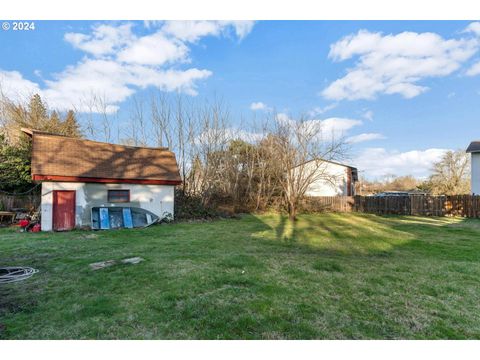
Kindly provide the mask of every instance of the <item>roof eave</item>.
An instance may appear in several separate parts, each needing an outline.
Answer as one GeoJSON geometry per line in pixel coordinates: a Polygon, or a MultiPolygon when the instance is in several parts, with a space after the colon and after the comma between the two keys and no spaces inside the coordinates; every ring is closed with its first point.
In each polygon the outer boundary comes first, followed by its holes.
{"type": "Polygon", "coordinates": [[[31,129],[22,127],[20,130],[27,135],[31,137],[33,137],[33,135],[34,131],[31,129]]]}
{"type": "Polygon", "coordinates": [[[467,153],[475,153],[480,152],[480,141],[474,141],[470,143],[470,144],[466,150],[467,153]]]}
{"type": "Polygon", "coordinates": [[[182,184],[182,180],[162,179],[138,179],[116,178],[96,178],[88,177],[68,176],[50,175],[46,175],[32,174],[32,180],[37,181],[60,182],[69,182],[92,183],[106,183],[104,184],[112,183],[110,184],[119,183],[137,184],[150,185],[173,185],[173,186],[182,184]]]}

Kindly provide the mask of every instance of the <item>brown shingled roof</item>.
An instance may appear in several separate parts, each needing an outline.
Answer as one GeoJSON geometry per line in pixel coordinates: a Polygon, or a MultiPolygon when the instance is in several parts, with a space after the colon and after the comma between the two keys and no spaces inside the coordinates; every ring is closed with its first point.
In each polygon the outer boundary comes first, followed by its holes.
{"type": "Polygon", "coordinates": [[[33,139],[32,160],[32,177],[37,180],[58,180],[62,177],[71,178],[81,178],[86,182],[100,180],[122,180],[134,183],[136,181],[145,183],[149,181],[174,185],[182,183],[174,153],[165,148],[153,148],[126,146],[73,138],[50,134],[34,130],[29,133],[33,139]]]}
{"type": "Polygon", "coordinates": [[[480,141],[472,141],[466,151],[468,153],[476,152],[480,152],[480,141]]]}

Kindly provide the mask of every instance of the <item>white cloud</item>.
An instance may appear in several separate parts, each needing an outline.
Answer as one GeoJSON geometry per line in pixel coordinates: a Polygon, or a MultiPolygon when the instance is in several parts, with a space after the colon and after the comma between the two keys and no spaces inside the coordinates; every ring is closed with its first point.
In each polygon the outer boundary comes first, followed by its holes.
{"type": "Polygon", "coordinates": [[[124,65],[112,60],[94,59],[86,59],[77,65],[68,67],[61,73],[54,75],[54,80],[46,81],[46,89],[36,91],[47,99],[50,106],[59,109],[68,109],[74,107],[79,111],[91,111],[89,102],[94,95],[100,97],[111,109],[115,109],[117,105],[133,94],[137,88],[145,88],[149,86],[153,86],[165,91],[179,91],[191,95],[196,95],[196,81],[207,78],[211,75],[210,71],[193,68],[182,71],[172,70],[173,69],[164,70],[135,65],[124,65]]]}
{"type": "Polygon", "coordinates": [[[323,107],[316,107],[308,113],[313,117],[325,113],[337,107],[338,105],[338,103],[332,103],[323,107]]]}
{"type": "Polygon", "coordinates": [[[252,30],[253,22],[232,21],[196,22],[169,21],[152,24],[150,33],[141,36],[134,33],[134,26],[131,22],[117,25],[95,25],[89,33],[66,33],[64,39],[75,48],[85,52],[86,56],[76,64],[69,65],[62,71],[43,81],[44,85],[27,80],[18,72],[0,71],[1,84],[4,95],[16,101],[38,92],[51,107],[61,110],[75,108],[79,111],[97,111],[91,105],[93,97],[101,98],[109,111],[115,111],[121,103],[137,91],[151,86],[166,91],[179,91],[193,96],[197,94],[197,82],[206,79],[212,75],[211,70],[185,67],[190,60],[188,42],[198,42],[204,36],[218,36],[233,32],[239,39],[245,36],[252,30]]]}
{"type": "Polygon", "coordinates": [[[329,58],[335,61],[342,61],[358,57],[358,61],[353,68],[349,68],[345,76],[333,82],[320,93],[326,98],[336,100],[374,99],[381,94],[399,94],[406,98],[413,98],[429,89],[425,86],[419,85],[418,82],[425,78],[447,76],[455,71],[478,50],[479,44],[478,39],[445,39],[434,33],[403,32],[396,35],[384,35],[362,30],[357,33],[346,36],[330,46],[329,58]]]}
{"type": "Polygon", "coordinates": [[[145,36],[140,38],[118,53],[117,57],[119,61],[131,63],[150,65],[162,65],[166,63],[183,62],[187,60],[189,50],[187,46],[183,43],[174,39],[167,39],[163,33],[156,33],[151,35],[145,36]]]}
{"type": "Polygon", "coordinates": [[[131,32],[132,26],[131,22],[118,26],[112,26],[103,24],[94,27],[91,34],[73,33],[66,33],[64,39],[76,48],[96,56],[111,54],[116,51],[121,47],[134,41],[136,36],[131,32]]]}
{"type": "Polygon", "coordinates": [[[233,25],[235,30],[236,36],[240,39],[242,39],[248,35],[252,30],[254,26],[255,22],[250,20],[240,20],[236,21],[233,21],[233,25]]]}
{"type": "Polygon", "coordinates": [[[258,110],[263,110],[267,111],[272,109],[262,102],[254,102],[250,104],[250,109],[255,111],[258,110]]]}
{"type": "Polygon", "coordinates": [[[478,36],[480,36],[480,22],[472,22],[465,28],[463,32],[472,33],[473,33],[478,36]]]}
{"type": "Polygon", "coordinates": [[[50,106],[60,109],[66,109],[76,105],[81,111],[82,105],[78,104],[78,100],[85,100],[90,95],[94,95],[102,97],[109,104],[113,104],[121,102],[134,93],[134,90],[128,86],[131,81],[129,71],[120,64],[112,60],[92,59],[86,59],[73,66],[69,66],[62,72],[53,76],[54,79],[45,81],[47,87],[41,91],[41,95],[46,98],[50,106]]]}
{"type": "MultiPolygon", "coordinates": [[[[287,125],[291,125],[293,129],[298,129],[308,131],[314,129],[319,131],[319,135],[323,138],[330,139],[332,137],[337,140],[345,135],[348,131],[354,127],[362,124],[361,120],[357,120],[345,118],[329,118],[322,120],[319,119],[307,120],[300,123],[297,123],[286,114],[284,113],[280,113],[276,115],[276,120],[287,125]],[[300,124],[300,128],[296,127],[300,124]]],[[[216,139],[216,141],[223,142],[236,139],[252,142],[260,140],[265,136],[265,133],[255,132],[251,132],[236,128],[228,128],[217,130],[213,129],[198,136],[196,142],[200,143],[209,139],[216,139]]]]}
{"type": "Polygon", "coordinates": [[[217,22],[213,21],[167,21],[162,28],[165,33],[171,35],[176,38],[185,41],[190,42],[194,42],[198,41],[201,37],[209,35],[212,36],[218,36],[223,28],[217,22]]]}
{"type": "Polygon", "coordinates": [[[345,136],[348,131],[354,127],[362,124],[362,121],[354,119],[333,117],[325,119],[316,119],[306,120],[300,123],[297,122],[284,113],[280,113],[276,115],[276,120],[297,129],[299,125],[305,132],[311,131],[318,132],[322,138],[331,138],[338,139],[345,136]]]}
{"type": "Polygon", "coordinates": [[[322,133],[328,136],[332,136],[336,138],[345,136],[346,132],[354,127],[362,124],[362,121],[354,119],[344,118],[338,118],[334,117],[332,118],[328,118],[324,120],[311,120],[314,121],[319,121],[321,125],[322,133]]]}
{"type": "Polygon", "coordinates": [[[363,113],[362,117],[370,121],[374,120],[373,119],[374,114],[373,111],[369,110],[368,110],[363,113]]]}
{"type": "Polygon", "coordinates": [[[15,71],[4,71],[0,69],[0,92],[2,95],[15,101],[23,101],[27,99],[32,95],[40,91],[38,84],[23,78],[23,77],[19,72],[15,71]]]}
{"type": "Polygon", "coordinates": [[[208,36],[219,36],[231,30],[233,30],[236,36],[240,39],[244,38],[253,29],[254,21],[203,21],[166,21],[162,28],[164,32],[180,40],[188,42],[197,42],[201,37],[208,36]]]}
{"type": "Polygon", "coordinates": [[[294,122],[294,120],[290,119],[289,115],[288,115],[285,113],[279,113],[277,114],[276,115],[276,120],[280,122],[285,123],[294,122]]]}
{"type": "Polygon", "coordinates": [[[478,61],[467,70],[466,75],[469,76],[475,76],[480,74],[480,61],[478,61]]]}
{"type": "Polygon", "coordinates": [[[137,79],[135,83],[143,88],[150,86],[155,86],[160,89],[166,91],[178,91],[194,96],[198,94],[196,87],[196,81],[205,79],[211,76],[212,72],[208,70],[203,70],[192,68],[184,71],[180,71],[171,69],[164,71],[156,71],[139,67],[138,72],[134,73],[137,79]],[[149,78],[143,77],[143,74],[148,74],[149,71],[151,73],[149,78]]]}
{"type": "MultiPolygon", "coordinates": [[[[286,113],[278,113],[275,120],[291,127],[291,129],[297,129],[307,131],[312,130],[319,131],[320,140],[334,138],[338,140],[341,137],[352,128],[362,124],[362,121],[345,118],[329,118],[322,120],[318,119],[308,120],[301,122],[297,122],[289,117],[286,113]]],[[[260,140],[266,136],[267,132],[252,132],[237,128],[230,127],[225,129],[212,129],[202,133],[196,137],[195,142],[198,146],[204,143],[211,143],[224,144],[231,140],[240,139],[249,142],[255,142],[260,140]]]]}
{"type": "Polygon", "coordinates": [[[363,142],[380,139],[385,139],[385,136],[381,134],[377,133],[364,133],[357,135],[348,137],[346,140],[349,143],[358,143],[363,142]]]}
{"type": "Polygon", "coordinates": [[[157,28],[161,27],[164,23],[166,21],[158,20],[144,20],[143,23],[145,28],[148,29],[157,28]]]}
{"type": "Polygon", "coordinates": [[[367,148],[360,153],[355,159],[354,164],[367,178],[383,177],[392,174],[397,176],[412,175],[418,177],[425,177],[429,175],[434,162],[438,162],[448,149],[439,149],[433,148],[425,150],[413,150],[405,152],[392,151],[381,148],[367,148]]]}

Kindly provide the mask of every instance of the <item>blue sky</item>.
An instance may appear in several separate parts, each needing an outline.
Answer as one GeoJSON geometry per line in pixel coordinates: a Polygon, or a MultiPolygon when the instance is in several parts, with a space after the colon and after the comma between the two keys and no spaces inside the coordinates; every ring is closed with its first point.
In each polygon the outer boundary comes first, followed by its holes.
{"type": "Polygon", "coordinates": [[[387,174],[427,176],[432,163],[447,149],[465,148],[471,140],[480,137],[480,23],[464,21],[317,21],[211,22],[35,21],[35,31],[1,31],[0,84],[5,94],[14,99],[21,99],[34,92],[39,92],[51,106],[64,110],[73,106],[85,113],[85,100],[95,92],[104,96],[116,121],[127,122],[132,96],[147,97],[152,88],[167,92],[180,92],[200,100],[220,96],[229,105],[234,127],[237,120],[264,116],[273,110],[293,118],[302,114],[326,124],[348,138],[351,143],[350,162],[369,178],[379,178],[387,174]]]}

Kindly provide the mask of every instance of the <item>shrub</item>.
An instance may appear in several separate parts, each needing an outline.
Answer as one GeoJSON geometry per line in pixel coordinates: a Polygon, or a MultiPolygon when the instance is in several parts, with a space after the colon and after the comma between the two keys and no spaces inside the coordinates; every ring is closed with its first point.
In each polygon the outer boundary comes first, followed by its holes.
{"type": "Polygon", "coordinates": [[[181,190],[175,189],[175,220],[196,219],[209,219],[219,217],[220,213],[213,207],[205,205],[202,200],[201,196],[185,195],[181,190]]]}

